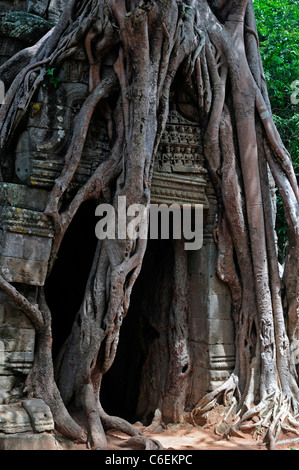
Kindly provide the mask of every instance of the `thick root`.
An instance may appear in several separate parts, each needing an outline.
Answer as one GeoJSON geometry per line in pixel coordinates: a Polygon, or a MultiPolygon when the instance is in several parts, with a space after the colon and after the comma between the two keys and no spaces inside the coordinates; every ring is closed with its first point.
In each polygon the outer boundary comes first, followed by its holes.
{"type": "Polygon", "coordinates": [[[233,373],[226,382],[219,387],[213,391],[204,396],[195,408],[191,411],[191,417],[195,425],[198,418],[215,407],[218,402],[220,397],[223,396],[223,401],[225,405],[230,407],[226,417],[230,414],[235,403],[234,394],[237,392],[239,395],[238,381],[238,377],[233,373]]]}
{"type": "Polygon", "coordinates": [[[163,446],[156,440],[151,439],[143,435],[141,431],[137,430],[134,426],[127,421],[121,418],[107,415],[103,410],[101,413],[101,417],[103,428],[107,431],[115,430],[131,436],[129,439],[120,444],[120,447],[131,447],[135,450],[162,450],[163,446]]]}
{"type": "MultiPolygon", "coordinates": [[[[270,450],[275,450],[276,445],[292,440],[278,441],[279,437],[284,433],[292,433],[299,437],[299,423],[296,419],[292,405],[292,398],[286,397],[279,391],[275,391],[250,408],[244,406],[237,412],[237,400],[233,397],[228,411],[217,427],[216,433],[229,440],[231,437],[246,438],[246,434],[250,433],[256,440],[264,442],[270,450]],[[217,431],[223,423],[227,424],[226,430],[221,433],[217,431]],[[231,413],[234,408],[236,413],[231,413]]],[[[199,421],[200,416],[216,407],[219,401],[220,396],[226,397],[231,395],[232,389],[231,385],[233,381],[229,379],[226,383],[204,397],[192,413],[193,422],[199,421]]],[[[223,399],[225,406],[229,405],[223,399]]]]}
{"type": "Polygon", "coordinates": [[[120,447],[127,447],[127,446],[131,447],[135,450],[163,450],[163,447],[160,442],[154,439],[151,439],[144,436],[137,436],[129,439],[120,445],[120,447]]]}
{"type": "Polygon", "coordinates": [[[26,381],[26,388],[25,390],[29,398],[37,397],[42,398],[51,410],[55,424],[55,429],[64,436],[72,440],[77,443],[87,443],[87,435],[84,430],[71,416],[68,412],[62,400],[58,389],[52,377],[51,371],[47,371],[46,373],[42,373],[34,366],[26,381]],[[45,380],[41,379],[42,376],[45,380]]]}

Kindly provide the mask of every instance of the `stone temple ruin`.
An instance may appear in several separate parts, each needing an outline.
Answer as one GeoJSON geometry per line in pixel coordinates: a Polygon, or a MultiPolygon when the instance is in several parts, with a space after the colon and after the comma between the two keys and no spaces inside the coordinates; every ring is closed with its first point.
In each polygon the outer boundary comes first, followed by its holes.
{"type": "MultiPolygon", "coordinates": [[[[67,251],[61,254],[51,279],[47,280],[47,269],[54,233],[51,220],[43,214],[49,193],[61,170],[72,127],[84,98],[88,93],[88,67],[84,52],[63,65],[59,73],[60,81],[58,87],[41,87],[34,101],[26,126],[15,145],[15,171],[6,181],[0,183],[0,267],[2,275],[34,303],[37,286],[48,285],[49,303],[53,312],[53,336],[58,348],[64,338],[64,332],[55,331],[55,315],[68,334],[69,313],[65,310],[60,312],[54,297],[59,295],[59,279],[69,275],[68,287],[72,297],[76,289],[70,268],[66,271],[67,251]]],[[[187,98],[181,92],[179,107],[173,104],[156,159],[152,188],[152,202],[157,204],[188,203],[204,204],[204,235],[203,246],[199,251],[189,251],[190,305],[190,343],[192,347],[193,369],[188,403],[194,406],[203,395],[216,387],[229,376],[234,366],[234,334],[231,316],[231,298],[227,287],[216,275],[216,247],[213,237],[213,224],[216,208],[216,199],[203,162],[200,131],[187,98]]],[[[53,428],[54,424],[49,409],[41,399],[28,400],[24,391],[25,380],[33,364],[35,343],[35,331],[28,318],[10,302],[4,293],[0,294],[0,448],[13,448],[18,439],[31,439],[31,447],[40,449],[45,445],[49,449],[49,442],[43,440],[53,428]]],[[[0,13],[2,21],[0,28],[0,64],[21,49],[35,42],[56,21],[60,6],[58,1],[0,0],[0,13]],[[32,20],[34,35],[24,36],[21,25],[28,25],[28,17],[32,20]]],[[[74,187],[80,187],[109,152],[109,141],[106,130],[99,117],[95,116],[86,143],[83,156],[73,181],[74,187]]],[[[88,252],[78,233],[78,226],[81,231],[88,230],[93,234],[96,221],[93,210],[83,208],[71,237],[77,253],[82,247],[84,260],[77,266],[78,272],[84,272],[88,252]]],[[[84,288],[85,277],[79,275],[79,290],[84,288]]],[[[126,345],[126,331],[125,326],[120,340],[126,345]]],[[[109,380],[113,383],[113,369],[106,385],[109,394],[109,380]]],[[[150,312],[147,322],[151,323],[150,312]]]]}

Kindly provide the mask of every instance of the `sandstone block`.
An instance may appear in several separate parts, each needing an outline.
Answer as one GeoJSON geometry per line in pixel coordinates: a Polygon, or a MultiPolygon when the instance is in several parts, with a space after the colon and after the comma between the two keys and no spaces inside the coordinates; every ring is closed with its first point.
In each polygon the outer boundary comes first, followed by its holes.
{"type": "Polygon", "coordinates": [[[23,432],[32,431],[32,427],[31,424],[30,419],[26,411],[18,404],[8,404],[0,405],[0,430],[6,434],[11,434],[23,432]]]}
{"type": "Polygon", "coordinates": [[[34,434],[28,433],[26,434],[4,435],[5,434],[0,435],[0,450],[14,450],[12,451],[21,450],[23,451],[28,450],[58,450],[60,449],[59,445],[53,435],[47,434],[34,434]]]}
{"type": "Polygon", "coordinates": [[[36,432],[50,431],[54,429],[54,423],[52,415],[50,408],[46,405],[44,401],[40,399],[34,399],[30,400],[23,400],[22,405],[29,415],[33,430],[36,432]]]}

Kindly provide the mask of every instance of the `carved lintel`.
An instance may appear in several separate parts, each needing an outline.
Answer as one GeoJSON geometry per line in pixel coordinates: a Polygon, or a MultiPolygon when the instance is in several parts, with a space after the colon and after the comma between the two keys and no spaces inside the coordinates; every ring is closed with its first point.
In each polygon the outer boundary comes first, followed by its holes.
{"type": "Polygon", "coordinates": [[[205,191],[206,181],[204,175],[192,175],[191,179],[189,175],[183,174],[167,174],[156,172],[153,176],[151,191],[151,202],[154,204],[168,204],[170,205],[176,203],[181,205],[184,204],[202,204],[204,209],[209,209],[209,203],[205,191]]]}
{"type": "Polygon", "coordinates": [[[1,221],[3,230],[10,232],[31,235],[35,235],[48,238],[53,238],[53,228],[51,222],[48,217],[43,214],[39,212],[17,207],[2,208],[1,221]]]}
{"type": "MultiPolygon", "coordinates": [[[[58,160],[45,161],[34,159],[31,162],[30,185],[41,188],[51,189],[59,176],[63,168],[63,162],[58,160]]],[[[98,148],[97,153],[97,160],[84,160],[79,163],[73,179],[70,184],[70,188],[77,188],[85,184],[90,177],[101,162],[105,161],[107,154],[107,150],[98,148]]]]}
{"type": "Polygon", "coordinates": [[[182,116],[176,109],[172,109],[169,114],[165,130],[162,136],[155,161],[151,190],[151,202],[157,204],[198,204],[202,204],[205,210],[209,208],[209,202],[206,193],[207,183],[208,185],[207,171],[204,167],[202,148],[202,141],[201,132],[198,124],[190,121],[182,116]]]}

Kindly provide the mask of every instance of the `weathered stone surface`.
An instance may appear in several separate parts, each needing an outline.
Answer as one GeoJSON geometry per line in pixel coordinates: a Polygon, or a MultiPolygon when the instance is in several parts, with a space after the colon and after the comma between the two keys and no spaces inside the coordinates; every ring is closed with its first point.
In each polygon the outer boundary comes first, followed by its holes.
{"type": "Polygon", "coordinates": [[[209,351],[210,363],[211,369],[218,370],[232,370],[234,366],[235,358],[235,346],[233,343],[229,344],[223,344],[214,344],[209,346],[209,351]]]}
{"type": "Polygon", "coordinates": [[[6,434],[23,433],[23,432],[32,431],[31,423],[28,414],[20,404],[11,404],[7,405],[0,405],[0,431],[6,434]]]}
{"type": "MultiPolygon", "coordinates": [[[[59,74],[61,82],[55,90],[47,86],[41,87],[36,102],[32,104],[32,111],[29,117],[26,130],[21,134],[16,149],[16,161],[15,165],[16,173],[23,183],[36,187],[51,188],[62,170],[64,162],[64,156],[70,142],[72,130],[81,106],[88,93],[88,68],[82,59],[68,61],[63,67],[59,74]]],[[[163,134],[157,155],[152,184],[151,200],[153,204],[165,203],[170,205],[174,203],[185,204],[201,204],[208,209],[208,201],[205,191],[207,180],[207,171],[204,167],[201,149],[201,137],[199,128],[197,124],[186,119],[174,109],[170,113],[166,129],[163,134]]],[[[71,186],[76,187],[84,184],[99,164],[107,158],[110,150],[107,129],[99,117],[94,116],[87,137],[82,157],[72,182],[71,186]]]]}
{"type": "MultiPolygon", "coordinates": [[[[64,164],[64,158],[71,140],[72,130],[81,107],[88,94],[88,67],[80,60],[73,60],[64,65],[66,77],[60,71],[61,81],[56,90],[51,84],[47,84],[39,90],[36,100],[32,105],[32,111],[29,117],[26,130],[21,134],[17,144],[16,151],[15,170],[18,177],[22,182],[33,187],[45,188],[49,189],[53,187],[55,181],[60,174],[64,164]],[[80,83],[81,79],[85,83],[80,83]]],[[[70,187],[77,187],[84,184],[93,173],[100,163],[107,159],[110,149],[106,126],[99,116],[95,115],[90,126],[87,136],[82,157],[70,187]]]]}
{"type": "Polygon", "coordinates": [[[190,301],[191,310],[190,327],[191,350],[193,359],[194,369],[190,390],[189,401],[190,407],[195,406],[205,393],[213,390],[227,380],[233,370],[235,361],[234,327],[231,315],[231,296],[228,288],[216,275],[217,248],[213,239],[212,230],[216,209],[216,202],[213,188],[207,183],[206,192],[209,202],[209,210],[204,213],[204,242],[201,250],[189,252],[190,288],[191,292],[190,301]]]}
{"type": "Polygon", "coordinates": [[[26,315],[8,302],[5,295],[1,292],[0,301],[0,394],[0,403],[12,403],[22,398],[24,386],[25,378],[32,366],[34,357],[35,337],[35,331],[30,320],[26,316],[26,315]]]}
{"type": "MultiPolygon", "coordinates": [[[[79,48],[76,52],[72,59],[65,62],[62,66],[59,72],[59,77],[63,83],[67,84],[68,83],[76,84],[81,86],[83,85],[88,86],[89,80],[89,68],[86,62],[86,54],[84,50],[79,48]]],[[[74,90],[79,90],[75,85],[74,90]]]]}
{"type": "Polygon", "coordinates": [[[56,23],[59,19],[67,0],[41,0],[43,3],[47,2],[49,3],[48,10],[48,20],[56,23]]]}
{"type": "Polygon", "coordinates": [[[24,382],[20,376],[8,375],[2,375],[2,372],[0,372],[0,404],[7,404],[17,402],[21,398],[23,394],[24,382]]]}
{"type": "Polygon", "coordinates": [[[49,407],[40,399],[29,399],[13,404],[4,404],[0,405],[0,431],[6,434],[23,433],[30,431],[32,432],[41,433],[47,431],[52,431],[54,428],[54,421],[49,407]]]}
{"type": "MultiPolygon", "coordinates": [[[[58,18],[53,17],[48,10],[48,6],[49,0],[0,0],[0,66],[4,64],[7,60],[23,49],[34,44],[57,22],[58,18]]],[[[51,0],[51,3],[57,2],[60,0],[51,0]]],[[[59,11],[58,16],[59,18],[60,13],[59,11]]]]}
{"type": "Polygon", "coordinates": [[[34,329],[26,329],[14,328],[6,324],[5,326],[0,328],[0,337],[4,346],[4,364],[0,366],[0,374],[6,375],[10,375],[13,373],[17,373],[28,374],[32,366],[34,355],[35,333],[34,329]]]}
{"type": "Polygon", "coordinates": [[[153,175],[151,199],[153,204],[160,204],[164,203],[169,205],[174,204],[202,204],[204,208],[207,208],[208,204],[204,190],[205,182],[204,177],[195,175],[192,178],[184,173],[180,174],[176,173],[171,174],[163,173],[156,173],[153,175]]]}
{"type": "Polygon", "coordinates": [[[48,7],[49,3],[49,0],[29,0],[28,3],[28,12],[32,14],[37,15],[41,17],[46,17],[48,7]]]}
{"type": "Polygon", "coordinates": [[[44,210],[47,199],[44,191],[40,191],[23,186],[3,183],[0,186],[0,222],[1,226],[0,251],[0,269],[3,276],[10,282],[15,282],[39,286],[44,285],[48,269],[48,262],[51,251],[53,232],[52,224],[49,218],[40,211],[44,210]],[[28,208],[28,206],[35,209],[40,210],[33,210],[28,208]],[[27,208],[23,207],[27,202],[27,208]]]}
{"type": "Polygon", "coordinates": [[[30,352],[34,351],[34,330],[30,329],[25,329],[13,327],[8,324],[0,327],[0,337],[3,338],[4,348],[5,353],[13,353],[17,354],[17,351],[30,352]]]}
{"type": "Polygon", "coordinates": [[[26,329],[26,328],[31,329],[33,328],[31,321],[29,319],[21,310],[17,308],[13,302],[9,302],[8,296],[2,292],[0,292],[0,328],[5,325],[9,325],[11,327],[26,329]]]}
{"type": "Polygon", "coordinates": [[[38,433],[48,431],[54,430],[54,423],[53,419],[52,414],[49,407],[45,404],[43,400],[39,399],[33,399],[29,400],[23,400],[22,405],[29,415],[33,430],[38,433]]]}
{"type": "Polygon", "coordinates": [[[54,24],[38,16],[25,12],[5,12],[0,14],[0,35],[6,37],[12,38],[19,39],[23,42],[29,45],[35,44],[43,35],[52,28],[54,24]]]}
{"type": "Polygon", "coordinates": [[[38,434],[28,433],[26,434],[4,435],[0,435],[0,450],[9,450],[16,451],[20,450],[23,451],[30,450],[28,451],[37,450],[60,450],[60,447],[54,436],[45,433],[43,434],[38,434]]]}
{"type": "MultiPolygon", "coordinates": [[[[29,254],[27,258],[8,256],[5,252],[0,256],[1,270],[2,275],[10,282],[15,282],[39,286],[43,286],[47,275],[48,267],[48,260],[50,255],[51,241],[46,240],[47,243],[41,248],[48,248],[47,255],[42,261],[31,259],[29,254]]],[[[14,237],[10,237],[9,241],[6,236],[3,243],[4,247],[4,252],[6,251],[13,250],[17,245],[20,238],[16,233],[14,237]]],[[[35,256],[38,250],[34,249],[34,245],[44,245],[43,240],[36,238],[38,237],[30,237],[26,246],[28,253],[32,248],[32,255],[35,256]]]]}
{"type": "Polygon", "coordinates": [[[48,198],[48,191],[38,188],[28,188],[27,186],[18,184],[10,183],[0,183],[0,206],[7,207],[13,207],[35,211],[39,212],[43,212],[45,208],[48,198]]]}
{"type": "Polygon", "coordinates": [[[156,157],[151,189],[151,200],[153,204],[198,204],[202,204],[206,210],[209,206],[205,190],[207,182],[206,176],[207,172],[203,165],[201,137],[199,126],[183,117],[177,110],[173,109],[169,114],[166,128],[162,136],[156,157]]]}
{"type": "Polygon", "coordinates": [[[234,340],[234,334],[232,326],[232,320],[211,319],[213,320],[207,320],[207,326],[209,333],[207,340],[210,345],[217,344],[233,344],[234,340]]]}
{"type": "Polygon", "coordinates": [[[44,237],[33,237],[27,234],[15,233],[8,232],[6,235],[6,242],[3,247],[2,255],[6,257],[20,258],[28,260],[44,262],[48,258],[51,247],[51,239],[44,237]]]}
{"type": "Polygon", "coordinates": [[[48,238],[53,238],[53,231],[51,222],[49,218],[42,213],[36,211],[32,211],[27,209],[22,209],[18,207],[3,207],[1,213],[1,221],[3,229],[9,232],[40,236],[48,238]]]}

